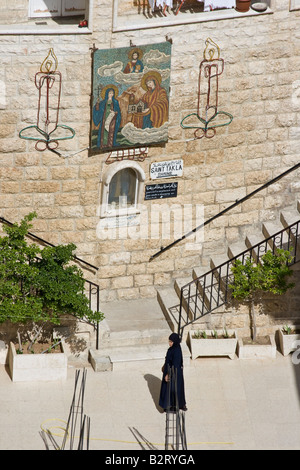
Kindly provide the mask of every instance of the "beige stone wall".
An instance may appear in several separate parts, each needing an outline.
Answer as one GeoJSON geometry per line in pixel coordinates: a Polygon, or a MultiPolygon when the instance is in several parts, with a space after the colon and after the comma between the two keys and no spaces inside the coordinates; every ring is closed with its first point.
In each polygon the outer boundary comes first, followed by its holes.
{"type": "Polygon", "coordinates": [[[7,24],[26,23],[28,20],[28,0],[17,0],[13,1],[7,0],[1,0],[0,9],[0,25],[7,24]]]}
{"type": "MultiPolygon", "coordinates": [[[[298,263],[292,267],[293,274],[290,280],[295,286],[284,294],[280,296],[268,293],[262,293],[255,304],[255,318],[258,336],[262,336],[272,334],[280,327],[287,325],[292,326],[298,326],[299,322],[300,288],[299,290],[300,273],[298,263]]],[[[239,337],[249,336],[251,331],[250,310],[250,303],[246,301],[242,302],[233,301],[231,304],[221,307],[210,314],[203,317],[194,323],[191,328],[201,331],[207,329],[211,330],[216,329],[224,330],[226,328],[235,329],[238,333],[239,337]]]]}
{"type": "MultiPolygon", "coordinates": [[[[94,2],[94,33],[85,35],[0,35],[0,82],[6,86],[5,99],[0,110],[0,194],[1,216],[13,221],[18,220],[34,209],[38,214],[32,231],[52,243],[74,242],[77,246],[77,255],[100,268],[97,274],[87,273],[87,277],[101,284],[101,301],[156,296],[156,286],[170,285],[174,278],[190,275],[194,266],[209,266],[210,256],[224,253],[229,243],[243,240],[248,232],[260,227],[263,220],[277,220],[281,208],[295,206],[299,193],[298,174],[292,174],[211,224],[205,231],[205,239],[202,250],[185,251],[185,241],[149,263],[149,257],[173,240],[149,239],[136,240],[132,238],[100,241],[97,235],[102,189],[102,181],[107,154],[89,156],[89,147],[91,79],[91,48],[94,44],[99,48],[121,47],[133,41],[136,45],[164,41],[167,34],[173,40],[171,82],[169,141],[165,146],[150,148],[148,158],[140,164],[146,175],[146,184],[150,184],[149,168],[152,161],[182,158],[184,162],[184,176],[175,180],[179,182],[178,197],[169,203],[203,205],[207,219],[299,161],[300,107],[297,86],[300,76],[299,36],[298,31],[300,12],[289,12],[289,0],[274,1],[272,14],[239,18],[131,32],[112,33],[112,0],[94,2]],[[53,153],[36,151],[33,143],[18,139],[20,129],[35,123],[37,108],[37,91],[34,85],[34,76],[51,46],[55,49],[63,79],[60,121],[76,129],[76,138],[61,144],[60,149],[67,159],[53,153]],[[196,111],[198,73],[207,37],[212,38],[220,47],[226,68],[219,82],[219,108],[232,114],[234,119],[230,126],[218,129],[213,139],[192,140],[192,132],[181,128],[180,123],[184,116],[196,111]]],[[[151,211],[151,202],[143,201],[146,210],[151,211]]]]}

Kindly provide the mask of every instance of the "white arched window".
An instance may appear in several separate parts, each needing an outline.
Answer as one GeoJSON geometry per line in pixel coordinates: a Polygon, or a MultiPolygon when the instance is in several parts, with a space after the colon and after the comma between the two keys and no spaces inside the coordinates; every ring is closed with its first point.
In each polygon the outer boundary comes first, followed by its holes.
{"type": "Polygon", "coordinates": [[[105,174],[103,178],[102,203],[101,208],[101,217],[129,214],[133,214],[139,212],[138,205],[141,201],[144,188],[145,174],[143,170],[136,162],[130,161],[122,161],[111,166],[105,174]]]}

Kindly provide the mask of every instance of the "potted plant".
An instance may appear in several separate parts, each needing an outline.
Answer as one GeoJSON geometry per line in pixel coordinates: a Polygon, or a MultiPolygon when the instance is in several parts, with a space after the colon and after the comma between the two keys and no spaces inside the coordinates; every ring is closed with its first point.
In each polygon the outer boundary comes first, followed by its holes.
{"type": "Polygon", "coordinates": [[[251,2],[251,0],[236,0],[236,8],[235,6],[236,11],[243,13],[244,13],[250,10],[251,2]]]}
{"type": "MultiPolygon", "coordinates": [[[[247,346],[265,346],[258,349],[262,352],[268,350],[266,343],[258,339],[257,334],[255,304],[261,302],[263,292],[268,292],[277,295],[282,295],[295,284],[288,282],[288,278],[292,275],[292,271],[288,266],[291,256],[291,252],[286,250],[278,249],[276,253],[268,251],[262,256],[260,262],[256,264],[253,260],[249,258],[243,263],[237,259],[232,267],[233,281],[229,286],[233,298],[241,302],[248,301],[249,305],[251,339],[247,346]]],[[[274,356],[274,347],[276,352],[275,342],[273,337],[269,337],[269,348],[272,356],[274,356]]],[[[244,356],[240,349],[243,347],[243,338],[239,342],[239,347],[240,357],[244,356]]],[[[252,348],[253,355],[260,355],[256,351],[252,348]]]]}
{"type": "Polygon", "coordinates": [[[41,353],[35,353],[31,348],[31,353],[25,354],[25,350],[16,349],[14,343],[10,342],[8,353],[8,365],[12,381],[14,382],[33,381],[48,381],[66,379],[67,375],[67,365],[68,361],[67,356],[64,352],[62,344],[60,344],[58,349],[55,342],[50,346],[48,345],[41,353]],[[57,349],[55,352],[54,348],[57,349]]]}
{"type": "MultiPolygon", "coordinates": [[[[70,264],[74,257],[73,251],[77,248],[73,244],[53,246],[42,248],[33,243],[29,244],[26,238],[31,226],[30,222],[37,214],[31,213],[22,220],[20,224],[4,225],[6,235],[0,238],[0,324],[9,321],[19,326],[33,324],[36,331],[30,341],[31,347],[39,339],[45,329],[51,325],[60,325],[62,315],[70,315],[93,322],[101,321],[104,315],[99,312],[94,312],[90,309],[88,299],[84,293],[84,286],[85,282],[81,271],[77,266],[70,264]]],[[[34,366],[33,354],[22,354],[21,368],[26,369],[27,379],[31,381],[31,376],[28,370],[30,366],[24,366],[26,361],[34,366]]],[[[17,353],[15,348],[11,343],[9,354],[9,366],[13,369],[17,353]]],[[[42,361],[42,369],[47,369],[45,356],[58,356],[58,354],[50,354],[44,353],[42,361]]],[[[18,336],[19,349],[22,344],[19,330],[18,336]]],[[[11,377],[15,376],[14,371],[10,369],[11,377]]],[[[32,372],[32,377],[37,376],[32,372]]]]}
{"type": "Polygon", "coordinates": [[[278,330],[280,349],[283,355],[286,356],[297,349],[298,349],[300,343],[296,343],[300,340],[300,327],[298,326],[293,327],[286,325],[284,326],[278,330]]]}
{"type": "Polygon", "coordinates": [[[237,345],[237,336],[235,330],[221,330],[216,329],[212,330],[206,330],[202,331],[198,330],[189,330],[189,344],[190,346],[192,359],[196,359],[198,357],[202,357],[209,356],[213,357],[220,356],[228,356],[232,359],[234,359],[237,345]]]}

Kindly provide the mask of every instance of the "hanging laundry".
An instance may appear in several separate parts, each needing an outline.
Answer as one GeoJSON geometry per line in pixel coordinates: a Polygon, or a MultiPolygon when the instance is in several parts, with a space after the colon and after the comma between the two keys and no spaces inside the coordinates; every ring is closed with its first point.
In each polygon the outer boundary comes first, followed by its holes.
{"type": "Polygon", "coordinates": [[[204,11],[211,11],[217,9],[235,8],[235,0],[204,0],[204,11]]]}
{"type": "MultiPolygon", "coordinates": [[[[235,0],[197,0],[197,2],[204,3],[204,11],[211,11],[216,9],[235,8],[235,0]]],[[[156,7],[161,7],[165,13],[167,7],[173,8],[173,0],[148,0],[150,6],[153,12],[156,7]]],[[[177,0],[177,4],[181,3],[177,9],[176,16],[185,2],[185,0],[177,0]]]]}

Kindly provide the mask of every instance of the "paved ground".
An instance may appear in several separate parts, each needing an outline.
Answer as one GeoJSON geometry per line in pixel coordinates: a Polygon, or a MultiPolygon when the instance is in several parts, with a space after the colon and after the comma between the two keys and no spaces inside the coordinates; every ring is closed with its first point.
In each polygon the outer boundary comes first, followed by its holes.
{"type": "MultiPolygon", "coordinates": [[[[300,365],[294,367],[291,357],[284,357],[278,352],[276,359],[231,360],[226,358],[210,359],[197,359],[185,367],[185,381],[188,410],[186,414],[186,427],[188,450],[300,449],[300,415],[299,404],[300,382],[300,365]]],[[[88,366],[84,405],[84,411],[91,419],[90,450],[139,450],[143,448],[150,449],[146,444],[139,444],[135,436],[136,432],[158,450],[164,450],[165,416],[157,406],[161,377],[160,368],[152,361],[129,368],[108,372],[96,372],[88,366]]],[[[12,383],[4,367],[0,365],[0,450],[46,449],[39,433],[41,427],[50,428],[58,442],[68,416],[74,389],[75,369],[70,366],[66,382],[12,383]]]]}

